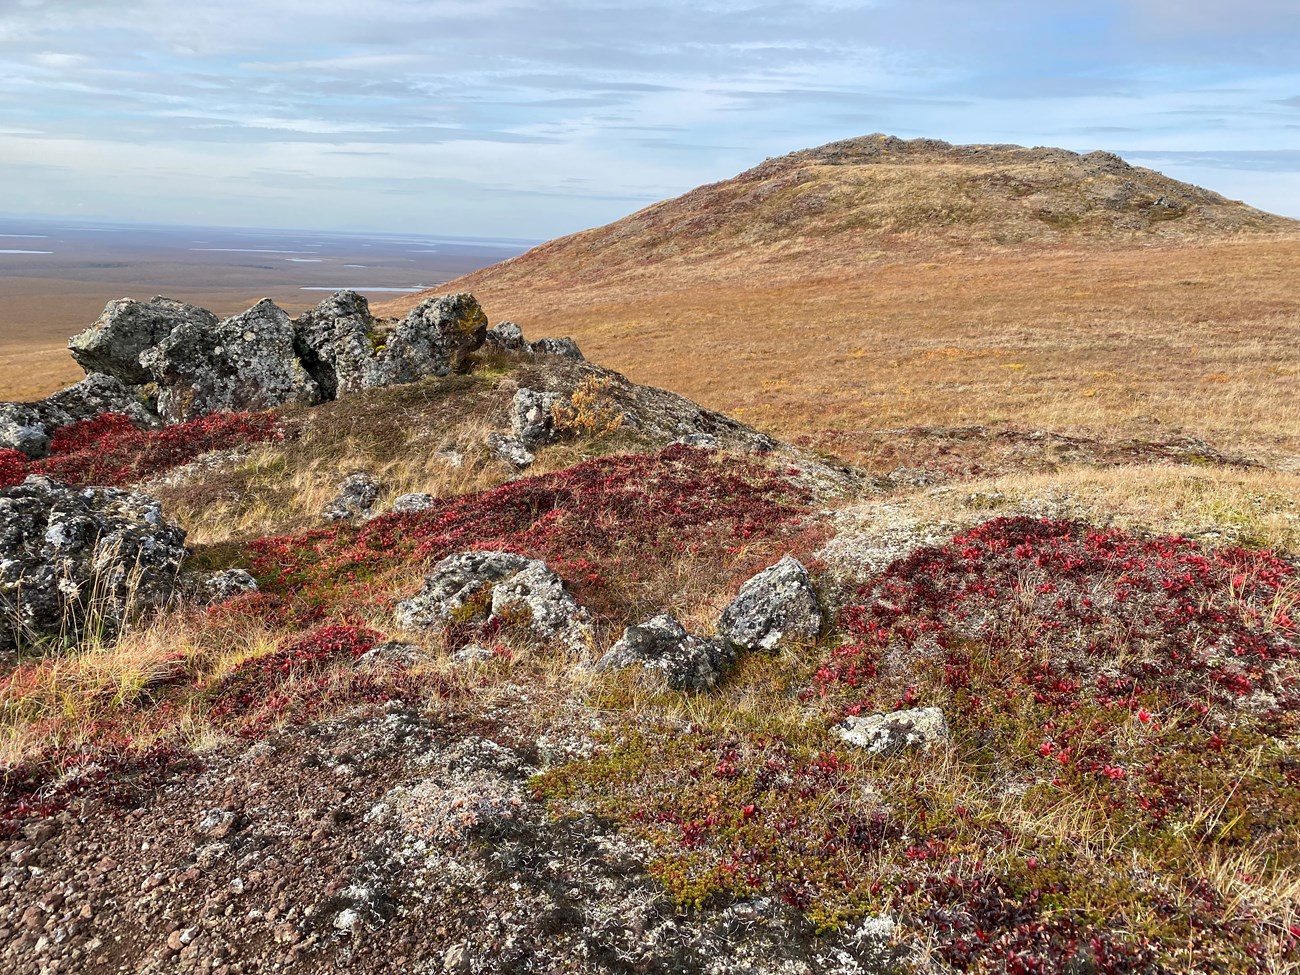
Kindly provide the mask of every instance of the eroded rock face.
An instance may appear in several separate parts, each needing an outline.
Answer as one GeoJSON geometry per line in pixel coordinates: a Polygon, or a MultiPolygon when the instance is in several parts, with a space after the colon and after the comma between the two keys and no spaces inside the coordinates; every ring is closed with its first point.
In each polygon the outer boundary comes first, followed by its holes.
{"type": "Polygon", "coordinates": [[[557,435],[554,418],[554,409],[564,398],[559,394],[539,391],[524,387],[517,390],[512,401],[511,421],[513,435],[529,449],[556,439],[557,435]]]}
{"type": "Polygon", "coordinates": [[[140,364],[140,355],[162,341],[180,326],[187,324],[202,329],[215,328],[219,319],[208,310],[157,295],[146,303],[127,298],[111,301],[94,324],[69,340],[69,351],[76,362],[88,373],[104,373],[132,385],[147,383],[151,378],[150,371],[140,364]]]}
{"type": "Polygon", "coordinates": [[[625,629],[623,636],[596,664],[597,671],[606,671],[639,665],[661,675],[669,688],[684,691],[704,691],[714,688],[736,660],[735,651],[724,642],[690,635],[673,616],[661,615],[625,629]]]}
{"type": "Polygon", "coordinates": [[[304,367],[317,384],[322,399],[329,400],[364,389],[371,384],[374,367],[382,337],[365,298],[354,291],[344,290],[331,295],[314,309],[304,313],[294,323],[294,347],[304,367]]]}
{"type": "Polygon", "coordinates": [[[787,555],[776,564],[759,573],[742,585],[735,600],[724,611],[719,622],[719,635],[737,646],[751,650],[775,650],[780,643],[790,639],[814,639],[821,633],[822,617],[816,594],[806,569],[797,559],[787,555]]]}
{"type": "Polygon", "coordinates": [[[183,530],[164,521],[159,502],[147,496],[109,488],[74,489],[47,477],[31,476],[21,485],[0,490],[0,649],[9,650],[46,641],[72,642],[92,630],[97,634],[111,634],[136,613],[167,604],[176,588],[177,576],[186,555],[183,530]]]}
{"type": "Polygon", "coordinates": [[[397,605],[397,623],[408,629],[425,629],[453,623],[487,623],[494,619],[526,620],[541,639],[560,642],[576,652],[583,652],[591,641],[589,614],[576,604],[565,589],[562,580],[542,562],[504,551],[477,551],[451,555],[434,566],[419,594],[397,605]]]}
{"type": "Polygon", "coordinates": [[[294,353],[294,328],[287,314],[267,298],[245,312],[211,327],[186,321],[159,343],[141,355],[140,360],[159,386],[159,413],[169,424],[192,419],[217,411],[261,410],[294,402],[312,404],[321,401],[320,389],[294,353]]]}
{"type": "Polygon", "coordinates": [[[427,300],[417,306],[387,337],[387,344],[367,372],[367,386],[382,386],[412,382],[431,376],[445,376],[458,367],[465,354],[481,346],[487,334],[487,318],[475,298],[466,292],[427,300]]]}
{"type": "Polygon", "coordinates": [[[942,711],[936,706],[861,716],[850,716],[834,729],[836,734],[848,744],[863,748],[876,755],[893,755],[912,749],[929,750],[935,743],[948,740],[949,730],[942,711]]]}
{"type": "Polygon", "coordinates": [[[367,472],[361,471],[349,474],[339,485],[339,493],[325,508],[322,513],[324,519],[333,521],[365,518],[371,514],[382,489],[375,477],[367,472]]]}
{"type": "Polygon", "coordinates": [[[42,401],[27,403],[0,403],[0,448],[15,449],[33,459],[47,456],[54,433],[61,427],[77,422],[91,419],[105,413],[122,413],[139,427],[146,428],[158,425],[160,419],[142,403],[135,389],[127,386],[112,376],[96,373],[42,401]]]}

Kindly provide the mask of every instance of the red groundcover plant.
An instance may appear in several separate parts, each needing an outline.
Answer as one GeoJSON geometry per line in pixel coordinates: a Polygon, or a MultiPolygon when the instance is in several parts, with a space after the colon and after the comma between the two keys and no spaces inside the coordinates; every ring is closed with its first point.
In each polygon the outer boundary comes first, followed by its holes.
{"type": "Polygon", "coordinates": [[[209,451],[253,444],[280,437],[279,423],[272,413],[218,413],[158,430],[140,430],[124,415],[111,413],[60,428],[52,438],[49,456],[35,461],[14,450],[0,450],[0,487],[14,486],[31,474],[43,474],[73,485],[119,486],[134,483],[183,465],[209,451]]]}

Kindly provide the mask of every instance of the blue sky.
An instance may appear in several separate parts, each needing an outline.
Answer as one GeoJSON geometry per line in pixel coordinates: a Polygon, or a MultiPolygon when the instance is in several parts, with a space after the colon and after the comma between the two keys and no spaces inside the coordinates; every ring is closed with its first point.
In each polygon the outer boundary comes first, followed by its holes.
{"type": "Polygon", "coordinates": [[[875,131],[952,140],[1104,149],[1278,212],[1300,217],[1300,5],[1298,0],[810,0],[799,2],[708,0],[638,4],[577,0],[0,0],[0,213],[243,226],[548,237],[602,223],[706,181],[728,177],[772,155],[875,131]]]}

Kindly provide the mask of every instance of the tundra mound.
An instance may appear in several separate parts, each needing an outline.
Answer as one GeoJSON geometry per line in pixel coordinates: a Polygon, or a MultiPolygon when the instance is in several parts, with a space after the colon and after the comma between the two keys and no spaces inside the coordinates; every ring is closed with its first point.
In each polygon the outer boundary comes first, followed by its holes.
{"type": "MultiPolygon", "coordinates": [[[[571,338],[526,340],[519,324],[489,322],[470,293],[428,301],[400,320],[375,319],[361,297],[342,291],[295,321],[267,302],[224,322],[168,299],[114,305],[73,343],[92,388],[2,408],[0,460],[0,643],[7,651],[0,677],[0,965],[16,974],[150,972],[687,973],[886,975],[974,973],[1280,973],[1300,966],[1299,543],[1296,475],[1192,441],[1122,443],[1045,435],[1009,441],[978,470],[905,466],[869,473],[588,361],[571,338]],[[1134,483],[1165,503],[1126,507],[1134,483]]],[[[996,439],[966,428],[906,435],[987,446],[996,439]]]]}

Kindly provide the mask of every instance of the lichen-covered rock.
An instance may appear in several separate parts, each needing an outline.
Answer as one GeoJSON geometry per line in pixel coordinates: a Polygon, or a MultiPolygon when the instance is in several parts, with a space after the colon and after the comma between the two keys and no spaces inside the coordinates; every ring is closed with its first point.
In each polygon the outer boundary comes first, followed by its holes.
{"type": "Polygon", "coordinates": [[[184,531],[164,521],[159,502],[147,496],[109,488],[72,488],[47,477],[31,476],[20,485],[0,490],[0,650],[51,642],[71,643],[87,635],[109,636],[139,612],[166,604],[172,597],[186,552],[184,531]]]}
{"type": "Polygon", "coordinates": [[[485,344],[500,351],[509,352],[528,353],[532,351],[522,332],[521,326],[509,321],[503,321],[493,328],[488,330],[485,337],[485,344]]]}
{"type": "Polygon", "coordinates": [[[714,688],[736,660],[735,650],[725,642],[690,635],[673,616],[661,615],[625,629],[623,636],[596,664],[597,671],[606,671],[639,665],[660,675],[671,690],[704,691],[714,688]]]}
{"type": "Polygon", "coordinates": [[[111,376],[95,373],[42,401],[26,403],[0,403],[0,448],[16,449],[32,459],[47,456],[55,432],[60,428],[76,422],[92,419],[106,413],[122,413],[140,428],[158,426],[159,418],[143,405],[137,391],[111,376]]]}
{"type": "Polygon", "coordinates": [[[304,313],[294,323],[294,347],[303,366],[317,384],[322,399],[329,400],[367,388],[375,380],[375,364],[383,339],[378,326],[371,314],[367,300],[355,291],[344,290],[335,293],[311,310],[304,313]]]}
{"type": "Polygon", "coordinates": [[[414,666],[427,658],[427,653],[415,644],[399,641],[386,641],[377,644],[356,659],[355,666],[359,668],[408,668],[414,666]]]}
{"type": "Polygon", "coordinates": [[[201,330],[214,328],[218,323],[217,317],[207,310],[157,295],[146,303],[127,298],[111,301],[94,324],[69,340],[69,350],[74,360],[89,374],[98,372],[112,376],[127,384],[136,385],[147,383],[151,378],[150,372],[140,362],[140,355],[165,339],[178,327],[188,324],[201,330]]]}
{"type": "Polygon", "coordinates": [[[419,594],[397,605],[396,621],[406,629],[426,629],[451,623],[487,623],[495,619],[526,622],[541,639],[563,643],[576,652],[583,652],[590,642],[589,615],[571,599],[560,578],[542,562],[509,552],[475,551],[449,556],[434,566],[419,594]]]}
{"type": "Polygon", "coordinates": [[[494,456],[520,470],[525,469],[533,464],[535,456],[519,438],[494,432],[487,435],[486,443],[494,456]]]}
{"type": "Polygon", "coordinates": [[[424,493],[410,493],[399,496],[394,499],[391,509],[393,513],[415,513],[432,507],[436,500],[432,494],[424,493]]]}
{"type": "Polygon", "coordinates": [[[742,648],[753,650],[773,650],[782,642],[791,639],[814,639],[819,635],[822,624],[822,614],[807,569],[796,559],[788,555],[743,584],[734,600],[722,613],[718,631],[721,637],[742,648]]]}
{"type": "Polygon", "coordinates": [[[848,744],[863,748],[876,755],[894,755],[910,749],[927,750],[937,742],[948,740],[949,730],[942,711],[934,706],[887,713],[848,717],[834,729],[836,734],[848,744]]]}
{"type": "Polygon", "coordinates": [[[255,578],[244,569],[229,569],[210,573],[199,580],[197,587],[198,596],[204,601],[210,603],[219,603],[243,594],[258,591],[258,585],[255,578]]]}
{"type": "Polygon", "coordinates": [[[168,423],[180,422],[218,411],[261,410],[293,402],[312,404],[321,401],[320,388],[304,368],[294,349],[294,328],[287,314],[267,298],[247,311],[211,327],[186,321],[139,358],[159,386],[158,411],[168,423]]]}
{"type": "Polygon", "coordinates": [[[383,386],[412,382],[431,376],[445,376],[458,367],[466,354],[482,345],[487,334],[487,318],[474,296],[465,292],[427,300],[411,310],[407,316],[387,337],[387,344],[367,370],[366,385],[383,386]]]}
{"type": "Polygon", "coordinates": [[[368,517],[371,513],[382,489],[380,483],[370,474],[363,471],[348,474],[339,485],[339,494],[324,508],[322,515],[325,519],[333,521],[368,517]]]}
{"type": "Polygon", "coordinates": [[[557,436],[554,417],[554,409],[564,398],[558,394],[539,391],[524,387],[517,390],[513,398],[511,410],[511,422],[513,435],[526,447],[531,448],[554,440],[557,436]]]}
{"type": "Polygon", "coordinates": [[[560,338],[542,338],[530,344],[531,351],[538,354],[559,356],[580,361],[584,358],[577,344],[572,338],[564,337],[560,338]]]}

